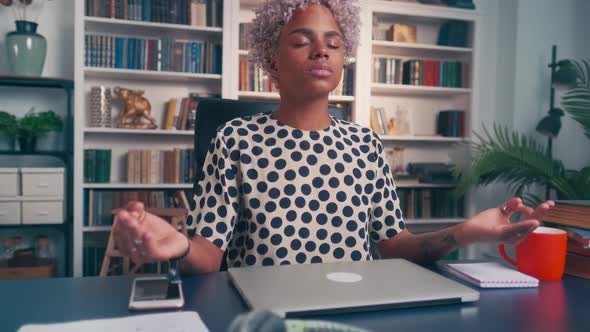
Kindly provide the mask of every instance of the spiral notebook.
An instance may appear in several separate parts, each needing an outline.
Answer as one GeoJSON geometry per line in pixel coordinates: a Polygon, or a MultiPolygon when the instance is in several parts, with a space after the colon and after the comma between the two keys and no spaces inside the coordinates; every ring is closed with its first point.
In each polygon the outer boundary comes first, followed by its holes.
{"type": "Polygon", "coordinates": [[[444,265],[445,269],[464,280],[483,288],[517,288],[538,287],[539,281],[540,280],[504,266],[496,262],[485,262],[481,263],[449,263],[444,265]]]}

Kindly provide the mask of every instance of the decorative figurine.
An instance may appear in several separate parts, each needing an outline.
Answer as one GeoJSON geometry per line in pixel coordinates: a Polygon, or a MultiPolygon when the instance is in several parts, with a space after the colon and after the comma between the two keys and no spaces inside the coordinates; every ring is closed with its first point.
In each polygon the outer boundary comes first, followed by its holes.
{"type": "Polygon", "coordinates": [[[119,128],[146,129],[154,129],[158,127],[154,118],[150,115],[151,107],[150,102],[143,96],[144,90],[132,90],[119,87],[115,87],[113,91],[125,104],[125,110],[120,112],[119,117],[119,128]],[[142,119],[146,118],[151,123],[143,123],[142,119]],[[127,121],[131,117],[131,122],[127,121]]]}

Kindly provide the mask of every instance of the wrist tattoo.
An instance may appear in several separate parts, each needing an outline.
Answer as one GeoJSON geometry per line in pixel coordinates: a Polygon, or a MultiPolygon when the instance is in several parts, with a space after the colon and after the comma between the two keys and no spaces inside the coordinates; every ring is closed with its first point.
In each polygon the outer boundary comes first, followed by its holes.
{"type": "Polygon", "coordinates": [[[448,254],[451,250],[455,249],[458,244],[453,234],[446,232],[442,233],[444,234],[433,234],[426,237],[420,242],[420,247],[422,251],[423,257],[423,261],[427,262],[431,262],[436,260],[448,254]]]}

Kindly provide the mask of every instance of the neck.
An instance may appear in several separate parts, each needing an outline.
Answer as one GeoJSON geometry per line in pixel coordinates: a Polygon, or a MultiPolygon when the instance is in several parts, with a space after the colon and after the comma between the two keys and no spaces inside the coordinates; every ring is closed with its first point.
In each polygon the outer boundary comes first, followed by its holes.
{"type": "Polygon", "coordinates": [[[275,118],[287,125],[302,130],[315,131],[324,129],[331,125],[331,119],[328,112],[328,95],[317,98],[308,98],[304,99],[296,97],[291,97],[282,93],[279,108],[274,114],[275,118]]]}

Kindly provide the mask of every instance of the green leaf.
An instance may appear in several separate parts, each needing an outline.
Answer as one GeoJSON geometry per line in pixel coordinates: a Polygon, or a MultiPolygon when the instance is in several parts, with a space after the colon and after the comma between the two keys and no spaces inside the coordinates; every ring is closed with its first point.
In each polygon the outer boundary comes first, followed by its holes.
{"type": "Polygon", "coordinates": [[[566,112],[583,127],[585,135],[590,139],[590,63],[586,60],[579,61],[572,61],[575,65],[578,71],[578,79],[579,81],[576,87],[568,91],[562,98],[562,104],[566,112]]]}

